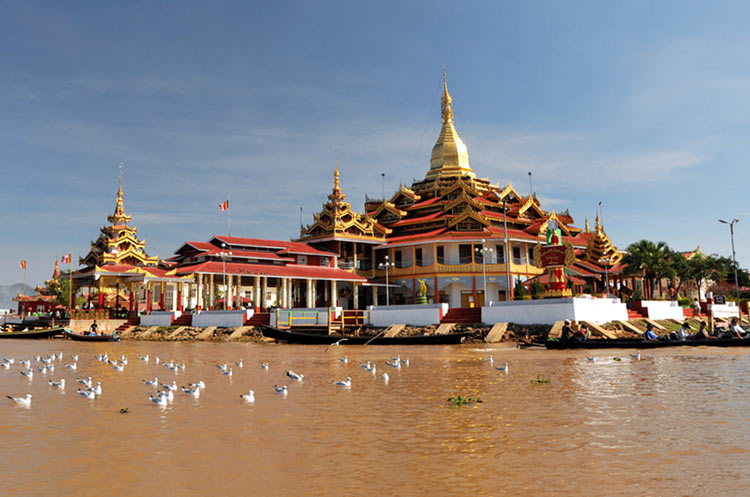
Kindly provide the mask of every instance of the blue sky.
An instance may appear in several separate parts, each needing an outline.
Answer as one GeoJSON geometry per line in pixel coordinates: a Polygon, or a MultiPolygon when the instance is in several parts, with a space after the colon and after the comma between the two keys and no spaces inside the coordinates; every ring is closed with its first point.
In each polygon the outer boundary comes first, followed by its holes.
{"type": "Polygon", "coordinates": [[[739,217],[735,238],[738,260],[747,267],[750,242],[750,208],[747,203],[750,113],[750,5],[745,2],[494,2],[81,2],[0,2],[0,182],[0,285],[23,281],[18,261],[27,258],[29,283],[48,278],[57,255],[83,255],[113,209],[119,162],[125,162],[125,203],[150,254],[168,257],[184,240],[202,240],[226,231],[226,219],[217,206],[229,194],[234,235],[286,239],[299,234],[299,207],[307,224],[331,190],[334,160],[338,155],[342,188],[359,212],[366,194],[380,197],[382,172],[389,192],[424,176],[440,125],[441,69],[446,64],[458,130],[467,145],[474,172],[502,184],[510,179],[521,193],[528,193],[528,171],[533,172],[533,187],[546,209],[569,210],[580,227],[602,200],[605,229],[619,248],[643,238],[666,241],[674,248],[730,255],[729,230],[716,219],[739,217]]]}

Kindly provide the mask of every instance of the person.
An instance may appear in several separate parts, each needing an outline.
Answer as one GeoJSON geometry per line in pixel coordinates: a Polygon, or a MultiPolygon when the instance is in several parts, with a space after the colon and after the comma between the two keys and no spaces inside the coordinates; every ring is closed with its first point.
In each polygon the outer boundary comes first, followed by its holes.
{"type": "Polygon", "coordinates": [[[97,335],[98,327],[96,320],[95,319],[90,327],[90,334],[93,335],[97,335]]]}
{"type": "Polygon", "coordinates": [[[742,339],[745,332],[745,331],[739,324],[738,318],[732,318],[730,326],[730,332],[736,337],[742,339]]]}
{"type": "Polygon", "coordinates": [[[569,320],[565,320],[564,325],[561,332],[561,340],[564,341],[568,341],[572,339],[574,334],[574,333],[570,325],[571,325],[571,321],[569,320]]]}
{"type": "Polygon", "coordinates": [[[707,328],[707,324],[705,321],[701,321],[699,327],[699,329],[693,337],[694,340],[703,340],[712,338],[708,332],[707,328]]]}
{"type": "Polygon", "coordinates": [[[679,341],[684,341],[692,337],[692,335],[689,331],[691,328],[689,323],[686,320],[676,333],[676,339],[679,341]]]}
{"type": "Polygon", "coordinates": [[[658,335],[653,331],[653,324],[649,323],[648,322],[647,327],[644,336],[645,340],[653,341],[659,339],[658,335]]]}
{"type": "Polygon", "coordinates": [[[694,299],[693,308],[694,317],[699,319],[701,312],[701,307],[698,298],[694,299]]]}
{"type": "Polygon", "coordinates": [[[583,341],[587,340],[590,336],[590,332],[584,324],[581,324],[578,331],[575,332],[574,336],[577,341],[583,341]]]}

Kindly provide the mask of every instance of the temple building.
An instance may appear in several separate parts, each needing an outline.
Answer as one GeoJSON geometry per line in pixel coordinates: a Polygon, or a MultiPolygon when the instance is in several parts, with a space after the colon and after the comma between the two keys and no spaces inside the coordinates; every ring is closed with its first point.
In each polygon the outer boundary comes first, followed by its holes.
{"type": "Polygon", "coordinates": [[[79,259],[79,263],[83,268],[73,272],[72,277],[74,294],[83,288],[87,289],[87,307],[102,310],[110,310],[111,315],[124,315],[141,310],[146,312],[156,309],[177,309],[184,282],[188,282],[189,278],[177,274],[175,269],[146,253],[145,242],[137,237],[137,226],[130,226],[131,216],[125,214],[122,185],[122,176],[120,176],[114,212],[107,218],[109,225],[102,227],[98,238],[92,242],[88,253],[79,259]]]}
{"type": "Polygon", "coordinates": [[[366,283],[354,283],[355,307],[361,308],[369,304],[400,304],[415,303],[420,282],[425,281],[428,302],[448,302],[451,307],[479,307],[490,301],[500,301],[512,298],[515,286],[529,279],[543,277],[544,269],[534,265],[533,247],[544,241],[547,228],[552,223],[561,230],[565,242],[570,242],[576,250],[576,264],[565,270],[582,286],[589,279],[598,280],[617,273],[622,255],[612,244],[598,221],[594,232],[575,227],[570,213],[544,210],[535,194],[523,196],[510,184],[500,186],[477,176],[470,165],[468,149],[456,130],[451,96],[444,76],[441,104],[442,127],[431,154],[430,166],[424,178],[407,187],[402,184],[390,199],[366,199],[363,214],[353,212],[339,186],[339,172],[336,166],[333,191],[312,224],[302,228],[299,240],[338,254],[338,267],[367,279],[366,283]]]}

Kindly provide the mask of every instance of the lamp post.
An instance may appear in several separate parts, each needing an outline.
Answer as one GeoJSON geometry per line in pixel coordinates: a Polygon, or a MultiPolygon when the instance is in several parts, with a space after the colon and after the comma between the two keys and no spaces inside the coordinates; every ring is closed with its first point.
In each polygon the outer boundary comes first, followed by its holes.
{"type": "Polygon", "coordinates": [[[483,291],[484,299],[487,300],[486,272],[486,258],[487,254],[492,253],[493,249],[485,246],[486,239],[482,239],[482,248],[475,248],[475,252],[478,254],[482,254],[483,279],[483,291]]]}
{"type": "Polygon", "coordinates": [[[504,260],[506,268],[506,301],[512,300],[513,295],[512,294],[513,290],[511,285],[510,266],[510,256],[508,235],[507,222],[506,197],[505,196],[502,200],[504,228],[504,260]]]}
{"type": "Polygon", "coordinates": [[[386,282],[386,306],[389,306],[389,270],[394,264],[389,261],[389,257],[387,254],[385,257],[385,262],[378,265],[378,269],[385,270],[386,282]]]}
{"type": "MultiPolygon", "coordinates": [[[[225,310],[228,310],[228,302],[229,292],[226,285],[226,259],[232,255],[232,251],[226,252],[228,251],[221,251],[218,255],[222,258],[223,278],[223,283],[225,295],[224,294],[225,306],[225,310]]],[[[226,244],[222,244],[222,248],[226,249],[226,244]]]]}
{"type": "MultiPolygon", "coordinates": [[[[736,261],[734,239],[734,229],[733,231],[734,224],[739,222],[739,219],[734,218],[730,223],[722,219],[719,219],[719,223],[728,224],[730,228],[730,235],[732,251],[732,255],[734,270],[735,281],[736,291],[737,305],[740,306],[740,296],[738,280],[737,264],[736,261]]],[[[740,318],[741,316],[741,308],[740,310],[740,318]]]]}
{"type": "Polygon", "coordinates": [[[605,272],[606,291],[607,297],[608,299],[610,295],[609,291],[610,287],[608,273],[608,267],[611,261],[611,258],[606,258],[601,261],[604,262],[605,272]]]}

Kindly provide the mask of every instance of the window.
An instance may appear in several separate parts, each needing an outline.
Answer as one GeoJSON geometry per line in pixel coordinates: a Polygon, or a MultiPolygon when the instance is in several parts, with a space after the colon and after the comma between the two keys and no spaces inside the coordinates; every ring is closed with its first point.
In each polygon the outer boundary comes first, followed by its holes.
{"type": "Polygon", "coordinates": [[[330,258],[326,257],[321,257],[320,260],[320,266],[329,266],[330,264],[330,258]]]}
{"type": "Polygon", "coordinates": [[[401,250],[397,250],[395,251],[394,252],[394,263],[397,268],[402,268],[403,266],[403,259],[402,252],[401,250]]]}
{"type": "Polygon", "coordinates": [[[307,264],[307,256],[305,255],[299,255],[298,254],[297,259],[298,264],[305,265],[307,264]]]}
{"type": "Polygon", "coordinates": [[[459,247],[459,264],[466,264],[472,262],[472,249],[471,245],[465,244],[460,244],[459,247]]]}
{"type": "Polygon", "coordinates": [[[525,262],[522,257],[522,253],[521,248],[517,246],[513,246],[512,248],[513,258],[513,263],[516,264],[521,265],[519,264],[524,264],[525,262]]]}
{"type": "Polygon", "coordinates": [[[530,264],[533,264],[534,258],[534,251],[533,247],[529,247],[528,250],[528,260],[530,264]]]}
{"type": "Polygon", "coordinates": [[[441,264],[444,264],[444,246],[437,246],[436,248],[436,252],[437,262],[441,264]]]}
{"type": "Polygon", "coordinates": [[[416,265],[418,266],[422,266],[423,264],[423,253],[422,248],[416,248],[415,251],[416,265]]]}
{"type": "Polygon", "coordinates": [[[496,247],[496,251],[497,263],[499,264],[503,264],[505,260],[505,252],[504,245],[502,244],[497,244],[496,247]]]}

